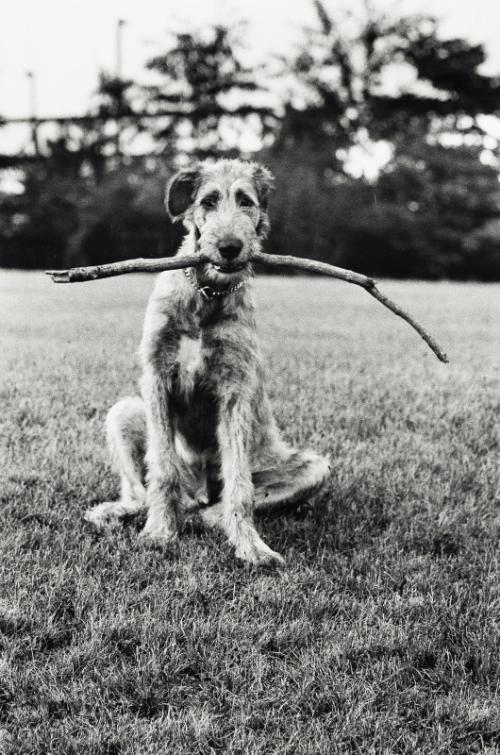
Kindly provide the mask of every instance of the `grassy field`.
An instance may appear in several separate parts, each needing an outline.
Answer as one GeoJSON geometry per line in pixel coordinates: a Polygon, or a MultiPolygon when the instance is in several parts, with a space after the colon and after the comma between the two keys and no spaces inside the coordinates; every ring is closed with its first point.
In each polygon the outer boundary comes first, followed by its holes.
{"type": "Polygon", "coordinates": [[[2,521],[0,568],[0,753],[78,754],[317,753],[500,753],[500,586],[498,537],[500,528],[500,285],[387,282],[381,287],[421,319],[449,352],[451,365],[441,365],[414,332],[358,288],[326,280],[272,279],[256,281],[260,330],[276,417],[289,440],[332,454],[334,470],[325,490],[292,516],[260,520],[260,530],[267,542],[286,557],[286,569],[272,574],[239,565],[221,537],[205,533],[196,519],[186,522],[178,560],[138,547],[135,521],[112,535],[97,535],[81,518],[87,506],[115,496],[117,483],[107,464],[102,428],[106,409],[120,396],[134,391],[138,375],[135,354],[151,278],[138,276],[71,286],[54,286],[41,274],[2,272],[0,276],[1,485],[2,521]]]}

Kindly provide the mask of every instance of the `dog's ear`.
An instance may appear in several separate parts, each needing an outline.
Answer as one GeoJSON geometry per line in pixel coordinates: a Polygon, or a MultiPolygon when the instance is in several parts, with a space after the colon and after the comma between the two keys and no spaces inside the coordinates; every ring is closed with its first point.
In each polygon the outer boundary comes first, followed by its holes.
{"type": "Polygon", "coordinates": [[[172,220],[176,220],[183,216],[192,204],[200,182],[200,170],[196,169],[183,169],[175,175],[167,185],[165,200],[165,205],[168,213],[172,220]]]}
{"type": "Polygon", "coordinates": [[[255,167],[253,175],[253,179],[257,193],[261,209],[265,211],[267,210],[269,196],[274,186],[274,178],[272,174],[268,169],[258,163],[255,167]]]}

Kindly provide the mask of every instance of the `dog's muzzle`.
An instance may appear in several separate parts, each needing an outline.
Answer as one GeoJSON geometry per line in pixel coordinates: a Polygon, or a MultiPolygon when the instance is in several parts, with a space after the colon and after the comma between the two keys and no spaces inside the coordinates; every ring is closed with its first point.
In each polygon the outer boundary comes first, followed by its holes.
{"type": "Polygon", "coordinates": [[[221,264],[211,263],[213,268],[218,272],[229,274],[240,272],[247,267],[247,262],[244,263],[228,265],[226,264],[221,264]]]}
{"type": "Polygon", "coordinates": [[[224,237],[217,243],[217,249],[222,261],[217,263],[213,262],[213,266],[217,271],[230,274],[243,270],[247,263],[238,260],[243,248],[243,241],[235,236],[229,235],[224,237]]]}

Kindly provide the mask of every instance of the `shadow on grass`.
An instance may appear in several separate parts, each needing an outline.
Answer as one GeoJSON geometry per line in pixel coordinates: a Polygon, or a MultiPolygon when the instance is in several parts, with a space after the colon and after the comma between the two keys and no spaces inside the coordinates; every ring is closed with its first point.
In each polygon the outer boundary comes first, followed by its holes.
{"type": "Polygon", "coordinates": [[[260,530],[264,537],[268,537],[274,546],[283,553],[290,549],[314,559],[325,552],[347,552],[361,548],[377,539],[390,526],[394,501],[388,496],[367,494],[360,486],[344,491],[334,487],[325,488],[303,503],[297,508],[264,516],[260,523],[260,530]]]}

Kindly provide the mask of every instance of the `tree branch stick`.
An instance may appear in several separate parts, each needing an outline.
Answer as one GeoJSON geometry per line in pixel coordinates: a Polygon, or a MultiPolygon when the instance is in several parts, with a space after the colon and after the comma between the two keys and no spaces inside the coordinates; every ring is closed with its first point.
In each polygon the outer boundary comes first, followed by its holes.
{"type": "Polygon", "coordinates": [[[292,267],[309,272],[317,273],[340,279],[360,286],[390,310],[403,319],[416,331],[432,350],[440,361],[448,363],[448,358],[430,334],[408,313],[391,300],[384,294],[380,292],[373,279],[361,274],[318,261],[287,255],[271,255],[264,253],[258,253],[253,256],[253,260],[272,267],[292,267]]]}
{"type": "Polygon", "coordinates": [[[48,270],[44,272],[56,283],[83,282],[135,272],[159,272],[196,266],[207,260],[204,256],[198,253],[164,258],[140,258],[113,263],[92,266],[71,268],[64,270],[48,270]]]}
{"type": "MultiPolygon", "coordinates": [[[[374,280],[364,275],[322,262],[288,255],[272,255],[260,252],[252,255],[252,261],[272,267],[288,267],[329,276],[360,286],[391,311],[403,319],[416,331],[432,350],[440,361],[447,363],[449,359],[430,334],[408,313],[379,291],[374,280]]],[[[141,258],[102,265],[59,270],[45,271],[55,282],[82,282],[134,272],[157,272],[201,265],[208,260],[201,253],[154,259],[141,258]]]]}

